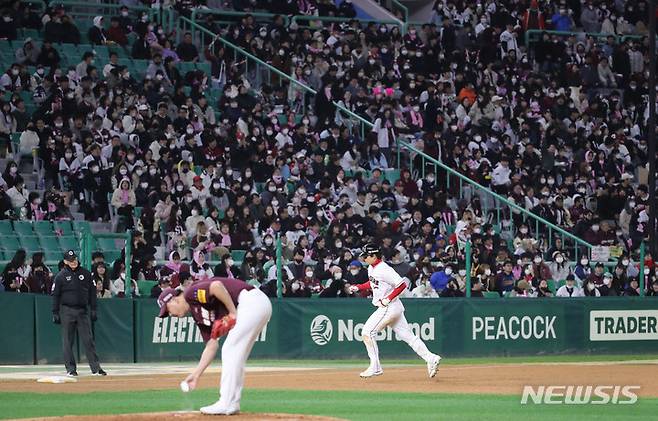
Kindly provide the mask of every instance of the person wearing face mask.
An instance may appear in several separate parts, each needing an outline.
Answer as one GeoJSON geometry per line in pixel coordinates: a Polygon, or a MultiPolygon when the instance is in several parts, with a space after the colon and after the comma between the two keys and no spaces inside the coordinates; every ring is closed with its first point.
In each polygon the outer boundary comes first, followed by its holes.
{"type": "Polygon", "coordinates": [[[552,275],[549,267],[543,260],[541,254],[536,254],[533,259],[533,266],[532,264],[533,274],[534,278],[538,281],[543,280],[547,280],[552,279],[552,275]]]}
{"type": "Polygon", "coordinates": [[[227,253],[222,256],[220,263],[215,266],[214,271],[215,276],[227,278],[239,279],[243,279],[242,274],[239,268],[235,263],[231,254],[227,253]]]}
{"type": "Polygon", "coordinates": [[[556,293],[556,297],[563,297],[567,298],[572,297],[570,298],[577,297],[583,297],[584,293],[582,289],[576,283],[575,279],[573,275],[569,275],[566,280],[565,284],[558,288],[556,293]]]}
{"type": "Polygon", "coordinates": [[[573,271],[574,276],[579,285],[591,274],[591,268],[589,264],[589,260],[587,256],[582,256],[577,263],[573,271]]]}
{"type": "Polygon", "coordinates": [[[304,250],[299,247],[295,249],[292,262],[288,264],[288,267],[292,273],[295,279],[302,279],[305,274],[305,269],[304,260],[305,254],[304,250]]]}
{"type": "Polygon", "coordinates": [[[198,250],[194,252],[193,261],[190,267],[190,271],[191,275],[195,278],[195,281],[206,280],[215,276],[212,269],[206,261],[206,254],[202,251],[198,250]]]}
{"type": "Polygon", "coordinates": [[[451,280],[454,279],[453,274],[453,268],[451,264],[450,264],[433,273],[430,278],[430,283],[436,292],[439,294],[443,291],[451,280]]]}
{"type": "Polygon", "coordinates": [[[93,20],[93,26],[89,28],[88,34],[88,38],[91,44],[99,45],[103,45],[107,43],[107,36],[106,32],[104,28],[104,20],[103,16],[96,16],[93,20]]]}
{"type": "Polygon", "coordinates": [[[600,287],[601,291],[601,295],[606,296],[618,296],[622,295],[624,288],[628,283],[629,277],[626,273],[626,267],[622,264],[618,264],[611,273],[604,273],[603,283],[604,285],[600,287]]]}
{"type": "Polygon", "coordinates": [[[558,251],[552,252],[552,261],[548,265],[551,275],[551,279],[558,281],[565,280],[568,275],[571,274],[571,269],[563,254],[558,251]]]}
{"type": "Polygon", "coordinates": [[[82,177],[80,161],[76,158],[72,149],[66,149],[63,156],[59,161],[59,173],[63,184],[62,189],[68,192],[74,192],[76,198],[80,197],[79,194],[82,190],[81,187],[80,178],[82,177]]]}
{"type": "Polygon", "coordinates": [[[456,274],[452,272],[452,267],[448,266],[444,271],[450,277],[448,282],[439,295],[441,297],[463,297],[465,294],[463,290],[465,285],[462,281],[465,277],[466,274],[464,269],[460,269],[456,274]],[[450,272],[449,274],[446,272],[450,272]]]}
{"type": "Polygon", "coordinates": [[[135,193],[132,188],[132,183],[128,178],[124,178],[119,184],[119,185],[113,192],[111,200],[111,205],[115,208],[116,212],[120,217],[117,227],[117,232],[121,232],[127,229],[132,229],[134,225],[133,210],[136,205],[136,198],[135,193]]]}
{"type": "MultiPolygon", "coordinates": [[[[313,268],[309,266],[305,267],[304,276],[300,282],[299,288],[297,292],[293,292],[293,296],[302,297],[311,297],[312,294],[318,294],[322,291],[323,287],[321,282],[314,274],[313,268]]],[[[293,290],[295,289],[294,282],[291,289],[293,290]]]]}
{"type": "Polygon", "coordinates": [[[185,221],[185,227],[189,237],[193,237],[197,234],[197,227],[199,222],[204,222],[205,218],[198,202],[193,202],[191,206],[190,216],[187,217],[185,221]]]}
{"type": "MultiPolygon", "coordinates": [[[[368,278],[367,271],[363,269],[362,263],[358,260],[354,260],[349,263],[347,268],[347,272],[345,276],[345,281],[352,285],[361,284],[367,282],[368,278]]],[[[366,297],[369,295],[369,291],[360,291],[359,295],[362,297],[366,297]]]]}
{"type": "Polygon", "coordinates": [[[5,190],[7,190],[15,185],[18,178],[21,177],[18,173],[18,166],[15,162],[11,161],[7,161],[5,169],[2,175],[2,180],[0,180],[5,187],[5,190]]]}
{"type": "Polygon", "coordinates": [[[343,278],[343,270],[338,266],[331,266],[328,271],[330,278],[325,287],[320,294],[320,298],[345,298],[351,295],[345,291],[345,286],[346,282],[343,278]]]}
{"type": "Polygon", "coordinates": [[[97,161],[91,161],[84,173],[83,183],[85,191],[89,193],[89,206],[85,210],[86,219],[97,220],[107,220],[109,216],[108,211],[108,193],[110,193],[110,184],[107,172],[102,171],[97,161]]]}

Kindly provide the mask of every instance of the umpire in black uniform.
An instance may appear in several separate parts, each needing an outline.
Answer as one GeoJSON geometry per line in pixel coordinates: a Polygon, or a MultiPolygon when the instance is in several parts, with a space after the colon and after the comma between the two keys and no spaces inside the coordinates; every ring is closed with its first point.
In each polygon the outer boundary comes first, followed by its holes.
{"type": "Polygon", "coordinates": [[[53,305],[53,322],[61,325],[62,340],[64,361],[68,376],[73,377],[77,376],[76,363],[72,349],[73,342],[76,329],[85,348],[87,358],[93,375],[100,375],[104,376],[108,373],[101,369],[92,336],[91,323],[96,320],[96,289],[90,271],[80,266],[77,256],[73,250],[69,250],[64,255],[64,267],[57,275],[54,280],[53,305]]]}

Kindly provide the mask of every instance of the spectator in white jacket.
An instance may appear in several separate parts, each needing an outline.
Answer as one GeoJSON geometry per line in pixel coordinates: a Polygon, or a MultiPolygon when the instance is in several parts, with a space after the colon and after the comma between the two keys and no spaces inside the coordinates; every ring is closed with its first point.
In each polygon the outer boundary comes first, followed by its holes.
{"type": "Polygon", "coordinates": [[[499,163],[497,164],[492,173],[492,185],[496,187],[503,187],[509,185],[511,181],[510,180],[511,171],[509,167],[509,162],[507,157],[503,157],[499,163]]]}
{"type": "Polygon", "coordinates": [[[558,289],[556,293],[556,297],[583,297],[584,293],[582,289],[576,285],[575,279],[573,275],[569,275],[566,280],[566,284],[562,286],[558,289]]]}
{"type": "Polygon", "coordinates": [[[22,177],[18,176],[15,180],[14,186],[7,191],[7,194],[10,199],[13,208],[20,208],[24,207],[28,199],[29,191],[24,188],[24,181],[22,177]]]}
{"type": "Polygon", "coordinates": [[[602,58],[598,65],[597,64],[597,69],[599,80],[602,85],[606,87],[617,87],[617,82],[614,74],[612,70],[609,65],[608,58],[602,58]]]}
{"type": "Polygon", "coordinates": [[[566,280],[571,273],[571,270],[568,263],[565,259],[564,255],[559,251],[555,251],[552,255],[552,262],[548,264],[549,269],[551,273],[551,278],[557,281],[566,280]]]}
{"type": "Polygon", "coordinates": [[[639,51],[638,44],[634,43],[628,51],[629,58],[631,70],[631,74],[638,74],[644,72],[644,57],[643,52],[639,51]]]}

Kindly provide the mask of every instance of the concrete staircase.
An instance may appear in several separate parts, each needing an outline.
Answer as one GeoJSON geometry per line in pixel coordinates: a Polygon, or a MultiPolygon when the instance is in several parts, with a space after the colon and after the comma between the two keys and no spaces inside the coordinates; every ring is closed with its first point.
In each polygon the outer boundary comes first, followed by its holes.
{"type": "Polygon", "coordinates": [[[390,20],[395,21],[401,24],[403,23],[391,12],[377,3],[376,1],[370,0],[351,0],[357,11],[357,17],[363,17],[367,16],[371,19],[380,20],[390,20]]]}
{"type": "MultiPolygon", "coordinates": [[[[25,182],[25,186],[30,192],[37,191],[41,197],[45,191],[40,182],[38,174],[34,172],[33,160],[27,157],[20,160],[19,167],[19,172],[25,182]]],[[[92,232],[110,232],[112,231],[110,222],[98,222],[94,221],[89,223],[91,224],[92,232]]],[[[76,203],[72,203],[69,207],[72,215],[75,220],[84,220],[84,214],[80,211],[79,207],[76,203]]],[[[9,162],[13,160],[5,158],[6,159],[0,159],[0,169],[4,170],[9,162]]]]}

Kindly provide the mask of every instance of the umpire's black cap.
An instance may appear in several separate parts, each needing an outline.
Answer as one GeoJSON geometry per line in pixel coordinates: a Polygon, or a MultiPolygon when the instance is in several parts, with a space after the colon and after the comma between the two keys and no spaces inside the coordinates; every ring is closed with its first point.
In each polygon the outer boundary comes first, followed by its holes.
{"type": "Polygon", "coordinates": [[[368,243],[363,247],[361,252],[360,255],[361,259],[371,255],[376,255],[380,254],[380,249],[376,245],[372,243],[368,243]]]}
{"type": "Polygon", "coordinates": [[[70,262],[73,261],[77,260],[77,256],[74,250],[69,250],[64,253],[63,259],[70,262]]]}

